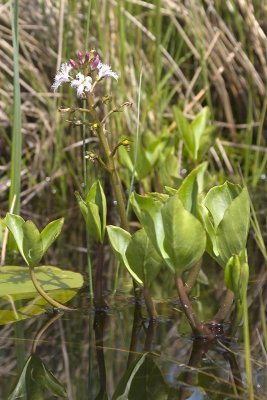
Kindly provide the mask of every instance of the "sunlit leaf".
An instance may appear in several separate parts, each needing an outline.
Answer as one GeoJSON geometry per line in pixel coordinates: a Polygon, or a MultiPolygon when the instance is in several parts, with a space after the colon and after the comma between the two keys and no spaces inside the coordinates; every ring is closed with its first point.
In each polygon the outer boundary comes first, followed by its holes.
{"type": "Polygon", "coordinates": [[[223,218],[218,226],[216,235],[219,254],[225,265],[228,261],[233,255],[238,255],[246,246],[247,239],[250,219],[250,205],[249,200],[248,193],[246,188],[244,188],[238,197],[235,198],[225,212],[223,218]]]}
{"type": "Polygon", "coordinates": [[[198,114],[192,122],[191,124],[191,128],[193,132],[195,145],[194,150],[194,157],[195,161],[197,159],[202,137],[205,133],[206,128],[209,121],[210,116],[210,112],[208,107],[204,107],[202,111],[198,114]]]}
{"type": "Polygon", "coordinates": [[[162,216],[161,211],[163,206],[162,202],[152,197],[146,196],[141,196],[135,193],[133,193],[131,197],[131,203],[133,207],[134,211],[142,226],[145,230],[148,237],[161,256],[163,257],[166,262],[168,262],[168,255],[164,249],[163,243],[164,241],[164,232],[162,216]]]}
{"type": "Polygon", "coordinates": [[[178,107],[173,107],[173,111],[177,126],[179,132],[184,142],[186,148],[189,154],[192,159],[195,159],[195,140],[194,136],[193,131],[190,124],[185,117],[182,112],[178,107]]]}
{"type": "Polygon", "coordinates": [[[233,184],[229,182],[225,182],[223,185],[212,187],[206,196],[204,202],[204,204],[210,212],[213,218],[215,229],[223,218],[223,217],[226,210],[230,205],[235,198],[240,194],[242,189],[239,185],[233,184]]]}
{"type": "Polygon", "coordinates": [[[164,247],[177,274],[181,274],[185,270],[190,268],[198,262],[205,251],[206,243],[206,234],[204,228],[197,218],[196,218],[184,208],[180,200],[176,194],[162,207],[162,216],[165,236],[164,243],[164,247]]]}
{"type": "Polygon", "coordinates": [[[136,232],[135,232],[127,248],[126,257],[130,266],[145,284],[146,286],[150,285],[158,274],[162,266],[163,261],[148,238],[146,233],[144,229],[142,229],[136,232]]]}
{"type": "MultiPolygon", "coordinates": [[[[48,266],[35,267],[35,274],[38,281],[45,291],[60,289],[78,288],[82,286],[83,282],[83,278],[79,273],[61,269],[56,267],[48,266]]],[[[0,297],[7,295],[13,295],[25,293],[37,293],[31,280],[28,268],[16,266],[4,266],[0,268],[0,297]]]]}
{"type": "Polygon", "coordinates": [[[27,264],[27,260],[24,254],[23,247],[23,226],[25,222],[23,218],[18,215],[7,213],[5,218],[4,221],[6,225],[12,234],[15,240],[18,247],[19,251],[26,262],[27,264]]]}
{"type": "Polygon", "coordinates": [[[57,238],[60,234],[64,223],[64,218],[60,218],[51,222],[42,230],[41,235],[43,247],[43,255],[51,245],[57,238]]]}
{"type": "Polygon", "coordinates": [[[139,285],[143,286],[143,282],[141,277],[136,273],[139,272],[139,268],[137,272],[133,270],[129,264],[129,263],[126,256],[126,252],[127,248],[131,241],[131,236],[128,232],[123,229],[119,227],[113,226],[109,225],[111,226],[107,226],[107,229],[109,240],[115,255],[120,262],[125,266],[131,275],[139,285]]]}
{"type": "Polygon", "coordinates": [[[106,198],[102,187],[100,181],[96,181],[92,186],[89,191],[87,195],[85,203],[86,203],[88,212],[87,217],[87,225],[89,233],[94,239],[99,241],[102,243],[104,239],[105,232],[106,226],[106,221],[107,209],[106,198]]]}
{"type": "MultiPolygon", "coordinates": [[[[23,320],[45,313],[47,310],[48,305],[45,299],[36,292],[29,292],[20,294],[6,295],[0,298],[0,325],[3,325],[23,320]]],[[[61,304],[64,304],[69,301],[76,296],[78,289],[59,289],[48,292],[50,297],[55,300],[61,304]]]]}
{"type": "Polygon", "coordinates": [[[207,162],[204,162],[191,171],[189,175],[185,178],[181,186],[178,191],[179,197],[183,204],[186,210],[187,210],[196,216],[196,212],[198,200],[198,194],[202,192],[204,188],[204,176],[207,166],[207,162]]]}
{"type": "Polygon", "coordinates": [[[31,266],[31,267],[35,267],[38,264],[41,259],[43,255],[43,248],[41,235],[35,224],[31,221],[30,220],[25,222],[22,226],[23,232],[23,252],[27,261],[27,264],[31,266]]]}

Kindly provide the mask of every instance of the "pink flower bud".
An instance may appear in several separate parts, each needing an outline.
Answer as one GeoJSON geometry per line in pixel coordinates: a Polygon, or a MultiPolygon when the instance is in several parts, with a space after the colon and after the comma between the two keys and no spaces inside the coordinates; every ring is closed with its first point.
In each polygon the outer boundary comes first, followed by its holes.
{"type": "Polygon", "coordinates": [[[78,66],[77,62],[75,60],[71,59],[70,58],[70,63],[73,68],[77,68],[78,66]]]}
{"type": "Polygon", "coordinates": [[[76,52],[78,59],[79,57],[80,62],[82,62],[83,57],[83,53],[79,50],[78,49],[77,54],[76,52]]]}
{"type": "Polygon", "coordinates": [[[97,54],[93,60],[91,62],[91,69],[94,70],[96,69],[100,61],[100,58],[98,54],[97,54]]]}

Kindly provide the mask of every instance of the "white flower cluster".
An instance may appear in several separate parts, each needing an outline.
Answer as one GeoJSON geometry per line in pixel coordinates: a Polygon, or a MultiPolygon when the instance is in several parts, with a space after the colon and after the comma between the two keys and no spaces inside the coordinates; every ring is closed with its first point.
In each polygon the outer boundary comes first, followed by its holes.
{"type": "MultiPolygon", "coordinates": [[[[77,92],[77,96],[81,98],[85,92],[90,92],[92,88],[92,80],[91,76],[85,76],[83,73],[79,72],[76,74],[75,78],[71,76],[75,69],[71,64],[63,63],[60,69],[57,73],[55,77],[54,82],[51,88],[55,93],[62,83],[70,83],[71,87],[75,88],[77,92]]],[[[117,73],[112,71],[110,66],[99,61],[97,64],[96,69],[98,70],[97,79],[98,81],[106,77],[111,77],[117,80],[119,77],[117,73]]]]}

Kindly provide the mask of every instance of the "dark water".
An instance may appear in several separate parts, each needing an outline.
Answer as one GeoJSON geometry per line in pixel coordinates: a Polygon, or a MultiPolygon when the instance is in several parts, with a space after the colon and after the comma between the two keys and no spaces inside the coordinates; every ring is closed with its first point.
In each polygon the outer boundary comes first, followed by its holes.
{"type": "MultiPolygon", "coordinates": [[[[0,328],[0,400],[6,400],[16,384],[19,372],[30,355],[35,354],[37,360],[43,362],[65,388],[68,400],[103,399],[146,399],[159,400],[186,399],[191,400],[214,399],[248,399],[245,382],[243,345],[222,337],[212,342],[192,340],[182,314],[175,303],[162,304],[160,308],[160,316],[158,321],[153,323],[148,320],[143,305],[135,305],[132,297],[118,296],[109,298],[109,309],[95,310],[90,306],[86,293],[81,293],[71,303],[82,306],[81,310],[58,315],[48,313],[14,324],[10,324],[0,328]]],[[[258,352],[254,349],[253,369],[255,384],[255,399],[266,399],[266,361],[260,357],[258,352]]],[[[53,395],[46,389],[43,395],[36,392],[30,399],[54,399],[59,397],[53,395]]]]}

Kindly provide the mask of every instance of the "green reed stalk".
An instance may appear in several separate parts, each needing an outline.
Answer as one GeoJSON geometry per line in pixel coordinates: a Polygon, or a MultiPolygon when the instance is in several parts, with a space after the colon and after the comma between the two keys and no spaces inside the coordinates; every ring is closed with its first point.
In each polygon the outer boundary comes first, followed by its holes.
{"type": "Polygon", "coordinates": [[[14,0],[11,4],[11,14],[12,34],[13,56],[14,67],[13,90],[13,116],[12,139],[11,164],[11,176],[10,174],[11,183],[9,195],[9,206],[10,208],[14,197],[16,195],[16,199],[13,212],[18,215],[20,211],[20,200],[21,178],[20,179],[21,171],[22,147],[21,118],[21,100],[19,76],[19,27],[18,23],[19,7],[19,0],[14,0]]]}
{"type": "MultiPolygon", "coordinates": [[[[14,67],[13,88],[13,116],[11,161],[11,173],[10,175],[11,183],[9,195],[9,208],[13,207],[13,212],[18,215],[20,212],[21,169],[22,149],[21,117],[21,101],[19,67],[19,25],[18,21],[19,11],[19,0],[15,0],[11,2],[11,18],[12,34],[13,56],[14,67]]],[[[14,324],[14,337],[16,353],[18,375],[20,374],[23,368],[25,361],[25,356],[24,333],[22,321],[19,321],[14,324]]]]}

